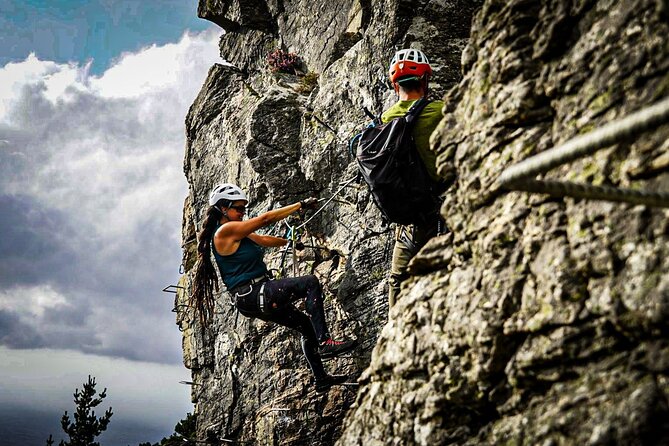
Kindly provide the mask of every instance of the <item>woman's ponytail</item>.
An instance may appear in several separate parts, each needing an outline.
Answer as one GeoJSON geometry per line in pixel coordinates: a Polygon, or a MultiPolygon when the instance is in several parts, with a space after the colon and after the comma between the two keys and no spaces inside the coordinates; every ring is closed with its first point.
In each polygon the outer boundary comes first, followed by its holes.
{"type": "Polygon", "coordinates": [[[210,206],[206,214],[202,229],[198,235],[198,257],[195,268],[195,273],[193,291],[190,301],[190,306],[194,307],[200,321],[203,326],[207,326],[210,321],[213,317],[215,304],[215,298],[214,293],[219,291],[218,279],[215,268],[211,261],[211,246],[212,238],[222,214],[220,208],[216,206],[210,206]]]}

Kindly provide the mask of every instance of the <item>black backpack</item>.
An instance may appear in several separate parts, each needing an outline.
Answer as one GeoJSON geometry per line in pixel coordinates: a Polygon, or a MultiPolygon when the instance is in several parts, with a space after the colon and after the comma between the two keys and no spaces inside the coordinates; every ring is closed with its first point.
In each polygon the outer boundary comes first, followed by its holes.
{"type": "Polygon", "coordinates": [[[371,192],[374,201],[384,216],[391,222],[405,225],[420,223],[435,215],[439,208],[438,185],[430,176],[416,148],[412,132],[416,120],[429,101],[421,97],[403,117],[398,117],[387,123],[365,129],[362,133],[357,148],[356,157],[360,171],[371,192]]]}

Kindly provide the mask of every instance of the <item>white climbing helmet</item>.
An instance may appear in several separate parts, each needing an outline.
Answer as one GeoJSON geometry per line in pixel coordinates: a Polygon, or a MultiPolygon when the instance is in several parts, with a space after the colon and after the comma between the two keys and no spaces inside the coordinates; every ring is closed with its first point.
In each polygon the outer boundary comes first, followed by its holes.
{"type": "Polygon", "coordinates": [[[223,199],[233,201],[243,200],[249,202],[244,192],[237,185],[230,183],[223,183],[215,186],[212,190],[209,197],[209,204],[212,206],[216,204],[219,200],[223,199]]]}
{"type": "Polygon", "coordinates": [[[423,52],[417,49],[408,48],[400,50],[395,53],[390,63],[389,72],[389,77],[391,82],[394,83],[400,78],[406,76],[416,76],[421,77],[425,75],[429,77],[432,73],[432,69],[428,59],[423,52]]]}

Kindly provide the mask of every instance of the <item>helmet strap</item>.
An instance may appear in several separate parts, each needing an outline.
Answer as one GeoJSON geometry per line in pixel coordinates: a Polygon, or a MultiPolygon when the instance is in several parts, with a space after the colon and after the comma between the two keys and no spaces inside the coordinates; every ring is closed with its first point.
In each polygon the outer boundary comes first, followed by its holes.
{"type": "Polygon", "coordinates": [[[423,76],[416,76],[404,77],[398,80],[397,83],[401,84],[401,83],[409,81],[420,80],[421,80],[424,78],[424,74],[423,76]]]}
{"type": "Polygon", "coordinates": [[[227,211],[228,208],[225,209],[227,210],[222,210],[221,208],[215,205],[213,207],[225,217],[228,218],[227,211]]]}

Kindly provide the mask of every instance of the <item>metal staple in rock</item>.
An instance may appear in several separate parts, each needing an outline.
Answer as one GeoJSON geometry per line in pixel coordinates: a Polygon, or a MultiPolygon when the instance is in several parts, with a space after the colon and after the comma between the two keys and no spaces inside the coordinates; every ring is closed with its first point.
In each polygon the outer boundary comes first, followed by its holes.
{"type": "Polygon", "coordinates": [[[560,181],[537,180],[533,178],[558,166],[591,154],[610,145],[643,133],[669,121],[669,97],[653,105],[631,114],[625,118],[611,122],[589,133],[574,138],[559,146],[545,151],[506,169],[498,179],[499,185],[509,190],[518,190],[535,193],[544,193],[556,196],[568,196],[647,205],[657,207],[669,207],[669,192],[654,192],[560,181]]]}

